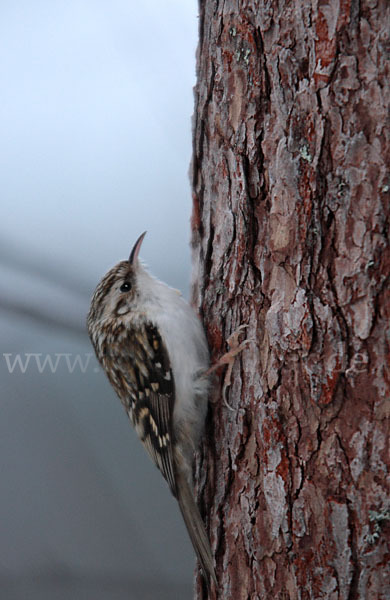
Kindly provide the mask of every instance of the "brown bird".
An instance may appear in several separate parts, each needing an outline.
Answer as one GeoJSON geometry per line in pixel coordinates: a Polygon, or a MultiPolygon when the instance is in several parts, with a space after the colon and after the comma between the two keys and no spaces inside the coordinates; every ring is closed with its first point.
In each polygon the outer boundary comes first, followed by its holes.
{"type": "Polygon", "coordinates": [[[211,580],[216,583],[212,552],[206,531],[192,492],[192,466],[194,454],[203,431],[208,403],[208,378],[209,354],[203,327],[194,312],[177,291],[156,279],[145,270],[137,257],[146,232],[137,240],[128,259],[117,264],[103,278],[94,292],[88,317],[88,331],[98,359],[150,456],[163,475],[177,500],[193,545],[209,588],[211,580]]]}

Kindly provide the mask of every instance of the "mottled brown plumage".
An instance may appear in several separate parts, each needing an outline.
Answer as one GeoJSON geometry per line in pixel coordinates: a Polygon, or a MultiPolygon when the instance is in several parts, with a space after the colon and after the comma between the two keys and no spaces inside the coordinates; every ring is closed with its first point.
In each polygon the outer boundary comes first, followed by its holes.
{"type": "Polygon", "coordinates": [[[98,359],[120,399],[148,453],[163,475],[178,502],[193,544],[209,586],[211,580],[216,581],[211,550],[204,526],[190,488],[191,470],[193,455],[201,434],[207,409],[207,382],[208,350],[201,324],[191,310],[178,293],[149,275],[138,261],[138,254],[143,235],[135,245],[128,261],[122,261],[107,273],[95,290],[88,317],[88,331],[98,359]]]}

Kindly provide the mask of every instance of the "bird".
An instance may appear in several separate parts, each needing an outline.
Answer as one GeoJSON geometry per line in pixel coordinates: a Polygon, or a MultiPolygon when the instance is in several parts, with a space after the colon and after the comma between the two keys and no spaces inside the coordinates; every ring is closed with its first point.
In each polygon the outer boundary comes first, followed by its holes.
{"type": "Polygon", "coordinates": [[[208,587],[217,582],[210,542],[193,493],[192,470],[194,455],[203,433],[208,407],[209,382],[208,369],[210,360],[207,341],[201,321],[179,292],[156,278],[147,270],[139,258],[140,248],[147,232],[143,232],[136,241],[127,260],[121,261],[107,272],[95,289],[87,319],[87,329],[98,360],[122,403],[140,439],[151,458],[162,474],[178,504],[208,587]]]}

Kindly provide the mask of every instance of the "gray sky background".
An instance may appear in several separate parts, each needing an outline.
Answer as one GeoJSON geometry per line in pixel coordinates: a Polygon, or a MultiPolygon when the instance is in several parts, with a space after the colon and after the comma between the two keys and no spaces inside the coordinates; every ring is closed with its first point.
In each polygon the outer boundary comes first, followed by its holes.
{"type": "Polygon", "coordinates": [[[45,1],[2,1],[0,11],[0,76],[2,93],[0,108],[1,143],[0,153],[2,217],[0,226],[3,240],[14,248],[84,276],[89,273],[92,282],[107,268],[127,255],[134,240],[146,228],[149,234],[142,253],[155,272],[165,276],[174,267],[174,281],[186,280],[189,262],[188,241],[189,233],[190,193],[187,175],[191,152],[190,118],[193,108],[192,88],[195,80],[195,51],[197,35],[196,2],[191,0],[148,1],[139,3],[126,0],[100,1],[45,1]]]}
{"type": "Polygon", "coordinates": [[[127,256],[140,232],[148,230],[141,255],[155,275],[187,293],[190,274],[189,225],[191,203],[188,171],[191,153],[191,122],[197,36],[197,5],[195,0],[157,0],[139,3],[122,0],[25,1],[3,1],[0,6],[0,199],[0,312],[1,344],[0,465],[2,485],[0,497],[0,596],[11,600],[69,598],[97,599],[190,598],[194,557],[175,503],[155,467],[149,462],[111,388],[92,357],[85,373],[77,369],[71,374],[63,361],[53,374],[48,367],[41,374],[33,360],[23,374],[17,367],[10,373],[3,354],[48,353],[67,353],[84,356],[92,352],[84,327],[91,292],[106,270],[127,256]]]}

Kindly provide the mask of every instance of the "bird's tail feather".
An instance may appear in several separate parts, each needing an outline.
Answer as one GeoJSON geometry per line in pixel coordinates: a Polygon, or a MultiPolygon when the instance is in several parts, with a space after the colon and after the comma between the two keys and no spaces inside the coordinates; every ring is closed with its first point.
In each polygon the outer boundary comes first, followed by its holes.
{"type": "Polygon", "coordinates": [[[210,580],[212,579],[216,585],[217,583],[212,553],[208,537],[199,510],[197,506],[191,489],[184,473],[180,473],[178,476],[179,481],[177,481],[178,501],[180,509],[195,551],[203,571],[208,587],[210,587],[210,580]]]}

